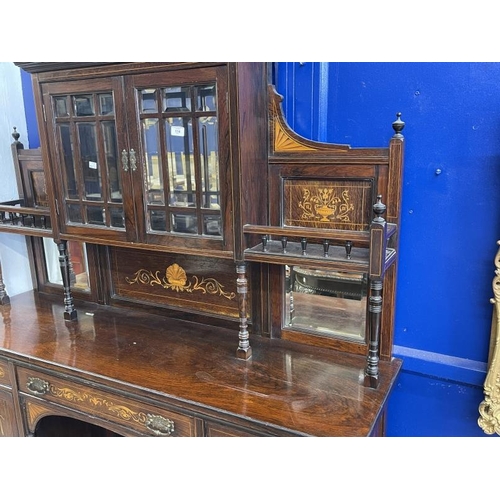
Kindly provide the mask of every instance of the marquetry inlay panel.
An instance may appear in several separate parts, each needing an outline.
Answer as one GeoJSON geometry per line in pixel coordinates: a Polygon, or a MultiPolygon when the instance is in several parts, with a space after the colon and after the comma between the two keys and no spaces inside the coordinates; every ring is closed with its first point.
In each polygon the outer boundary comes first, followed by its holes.
{"type": "Polygon", "coordinates": [[[154,270],[140,269],[134,273],[132,277],[125,277],[126,282],[132,285],[136,284],[141,285],[159,286],[177,292],[196,293],[216,295],[223,297],[229,300],[233,300],[237,295],[233,292],[225,292],[222,284],[213,277],[203,277],[199,278],[195,276],[188,277],[184,269],[176,263],[168,266],[164,274],[162,270],[154,270]]]}
{"type": "Polygon", "coordinates": [[[342,180],[333,180],[285,179],[283,184],[284,226],[300,226],[322,228],[352,230],[369,230],[372,200],[372,183],[368,181],[342,180]]]}
{"type": "Polygon", "coordinates": [[[280,121],[276,120],[274,122],[274,151],[279,152],[288,152],[292,151],[296,152],[307,151],[314,151],[316,148],[307,145],[293,137],[287,130],[280,121]]]}
{"type": "Polygon", "coordinates": [[[115,293],[119,297],[169,305],[195,312],[208,312],[234,318],[238,317],[238,304],[235,266],[233,261],[213,258],[178,254],[169,254],[153,252],[131,251],[127,249],[113,248],[111,254],[113,285],[115,293]]]}

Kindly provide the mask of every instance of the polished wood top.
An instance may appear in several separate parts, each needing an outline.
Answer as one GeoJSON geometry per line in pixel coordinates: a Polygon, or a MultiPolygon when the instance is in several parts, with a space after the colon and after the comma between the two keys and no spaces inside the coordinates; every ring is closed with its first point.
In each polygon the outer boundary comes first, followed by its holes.
{"type": "Polygon", "coordinates": [[[273,433],[324,436],[364,436],[370,434],[382,410],[401,365],[399,360],[380,363],[380,387],[375,390],[363,386],[365,356],[357,356],[280,340],[252,336],[253,357],[246,361],[237,358],[238,333],[236,323],[234,331],[167,318],[131,309],[78,303],[79,320],[71,322],[63,319],[63,305],[32,291],[11,298],[11,305],[0,306],[3,320],[0,324],[0,355],[37,368],[56,370],[58,374],[83,378],[87,381],[176,405],[189,411],[222,412],[229,417],[241,416],[249,420],[266,424],[273,433]]]}

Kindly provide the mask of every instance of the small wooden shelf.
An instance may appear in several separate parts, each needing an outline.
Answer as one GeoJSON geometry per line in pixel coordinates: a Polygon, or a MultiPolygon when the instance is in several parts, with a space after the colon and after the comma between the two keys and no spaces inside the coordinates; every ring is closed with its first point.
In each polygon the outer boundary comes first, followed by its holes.
{"type": "MultiPolygon", "coordinates": [[[[341,271],[362,272],[368,272],[370,263],[370,250],[368,246],[370,239],[370,232],[333,230],[299,227],[285,227],[246,225],[244,229],[244,234],[254,234],[264,237],[264,242],[244,250],[245,261],[287,265],[307,265],[333,269],[341,271]],[[321,239],[328,242],[327,250],[322,244],[310,243],[310,240],[317,241],[321,239]],[[305,250],[303,250],[303,244],[295,240],[306,239],[305,250]],[[330,242],[343,242],[344,245],[331,245],[330,242]],[[345,245],[347,241],[352,245],[348,252],[345,245]],[[286,247],[282,243],[281,238],[286,238],[286,247]],[[356,244],[364,245],[356,248],[356,244]]],[[[386,248],[385,255],[384,270],[388,269],[395,260],[396,252],[394,248],[386,248]]],[[[396,226],[388,223],[387,240],[396,232],[396,226]]]]}

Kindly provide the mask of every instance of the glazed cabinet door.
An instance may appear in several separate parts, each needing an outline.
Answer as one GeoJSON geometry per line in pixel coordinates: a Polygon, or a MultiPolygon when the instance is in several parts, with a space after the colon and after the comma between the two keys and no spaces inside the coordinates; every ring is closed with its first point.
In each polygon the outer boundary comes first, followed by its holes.
{"type": "Polygon", "coordinates": [[[226,65],[202,68],[169,70],[155,73],[125,76],[125,85],[130,147],[139,153],[137,157],[137,171],[133,173],[136,205],[136,212],[145,216],[138,227],[139,239],[145,243],[195,253],[201,251],[231,251],[233,247],[231,216],[232,206],[230,183],[229,131],[227,100],[227,68],[226,65]]]}
{"type": "Polygon", "coordinates": [[[61,234],[73,236],[85,236],[87,240],[122,241],[136,241],[136,233],[131,176],[136,160],[136,152],[129,146],[123,103],[122,81],[119,77],[75,81],[47,83],[42,85],[43,101],[46,120],[54,186],[56,193],[56,210],[58,214],[61,234]]]}

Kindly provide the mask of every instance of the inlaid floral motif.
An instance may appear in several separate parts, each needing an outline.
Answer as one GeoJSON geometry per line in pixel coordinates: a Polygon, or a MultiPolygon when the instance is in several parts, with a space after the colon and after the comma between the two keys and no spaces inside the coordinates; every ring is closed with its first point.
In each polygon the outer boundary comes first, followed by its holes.
{"type": "Polygon", "coordinates": [[[200,279],[196,276],[192,276],[192,281],[188,279],[186,272],[182,267],[175,263],[166,269],[165,275],[161,278],[160,271],[150,271],[145,269],[141,269],[136,272],[132,278],[126,277],[125,279],[129,284],[158,285],[165,289],[169,289],[178,292],[188,292],[186,293],[200,292],[205,294],[219,295],[231,300],[237,295],[233,292],[225,292],[222,284],[213,278],[202,278],[200,279]]]}
{"type": "Polygon", "coordinates": [[[330,222],[335,221],[350,222],[349,214],[354,210],[354,206],[351,202],[348,190],[343,190],[339,197],[333,188],[319,188],[314,191],[304,187],[302,201],[297,205],[303,210],[301,218],[307,220],[319,220],[319,222],[330,222]]]}

